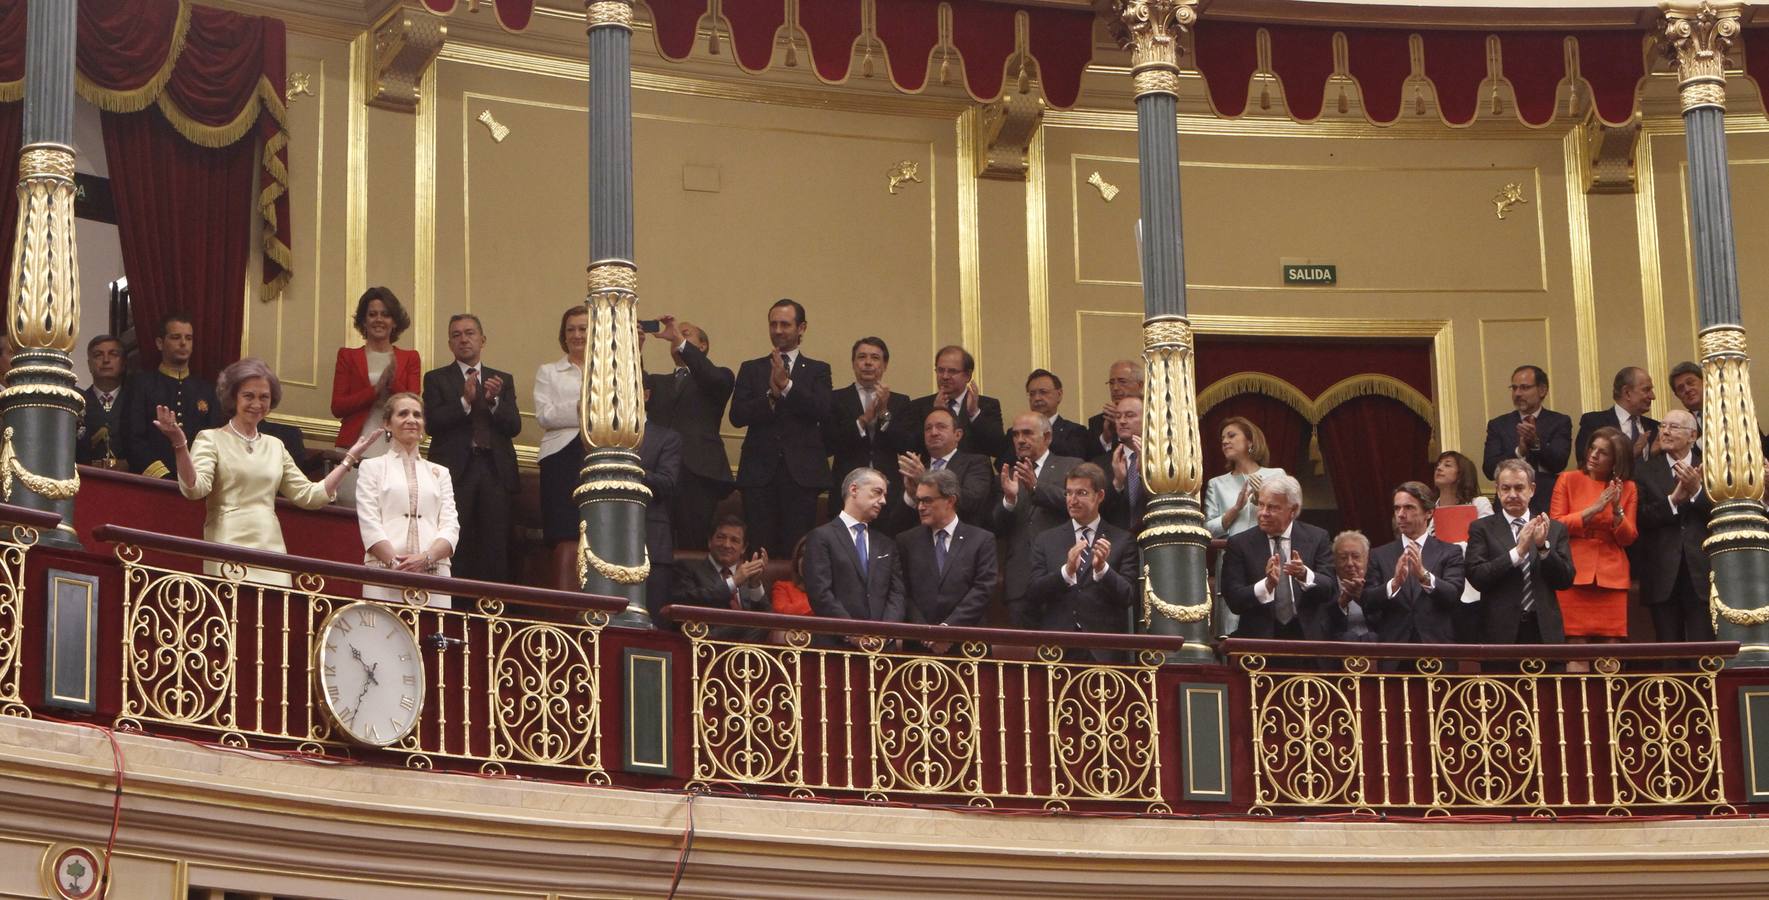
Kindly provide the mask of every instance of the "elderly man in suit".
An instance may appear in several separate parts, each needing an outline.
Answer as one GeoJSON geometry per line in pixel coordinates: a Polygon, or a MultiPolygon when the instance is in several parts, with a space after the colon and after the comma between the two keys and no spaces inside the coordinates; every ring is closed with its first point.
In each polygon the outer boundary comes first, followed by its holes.
{"type": "Polygon", "coordinates": [[[1027,594],[1031,579],[1030,568],[1033,539],[1068,519],[1068,503],[1065,495],[1067,476],[1082,460],[1056,454],[1052,448],[1054,437],[1049,418],[1035,411],[1022,414],[1015,418],[1009,437],[1014,449],[1014,461],[1003,465],[999,477],[1002,501],[992,505],[992,528],[1000,538],[1005,570],[1005,601],[1013,626],[1024,628],[1037,628],[1027,609],[1027,594]]]}
{"type": "Polygon", "coordinates": [[[682,472],[670,510],[676,546],[694,549],[706,548],[717,503],[729,493],[731,480],[728,455],[720,427],[736,378],[730,369],[713,363],[708,356],[710,341],[704,330],[691,323],[678,321],[674,316],[661,316],[658,338],[666,342],[675,366],[672,372],[645,375],[647,424],[659,424],[675,430],[682,437],[682,472]]]}
{"type": "Polygon", "coordinates": [[[91,339],[87,344],[88,363],[93,383],[80,391],[85,399],[85,410],[77,428],[75,454],[77,463],[112,468],[124,468],[128,457],[124,425],[125,359],[121,340],[110,334],[101,334],[91,339]]]}
{"type": "Polygon", "coordinates": [[[1500,508],[1495,514],[1479,519],[1470,525],[1465,568],[1468,581],[1479,591],[1481,642],[1492,644],[1565,643],[1564,628],[1555,592],[1571,586],[1573,574],[1569,537],[1565,526],[1542,513],[1532,513],[1535,469],[1529,461],[1517,458],[1500,461],[1495,479],[1500,508]]]}
{"type": "Polygon", "coordinates": [[[884,507],[887,484],[882,474],[868,467],[851,471],[841,486],[842,509],[835,518],[811,531],[805,547],[803,576],[807,595],[816,616],[900,623],[906,618],[906,599],[901,564],[892,538],[871,528],[884,507]]]}
{"type": "Polygon", "coordinates": [[[913,504],[915,480],[927,471],[951,470],[960,480],[959,515],[968,521],[980,522],[989,520],[994,484],[989,457],[960,450],[964,433],[961,420],[945,407],[936,407],[927,413],[921,429],[922,440],[926,450],[925,459],[912,452],[901,454],[898,459],[898,468],[902,477],[905,504],[913,504]]]}
{"type": "Polygon", "coordinates": [[[1094,459],[1093,463],[1109,474],[1110,482],[1104,513],[1113,524],[1130,531],[1139,530],[1149,496],[1141,470],[1143,415],[1143,401],[1139,395],[1116,401],[1114,421],[1116,443],[1112,449],[1094,459]]]}
{"type": "Polygon", "coordinates": [[[461,578],[495,582],[509,582],[510,511],[520,487],[512,439],[521,431],[515,383],[510,374],[484,366],[481,358],[487,336],[477,315],[456,313],[448,322],[449,346],[455,361],[425,374],[423,384],[426,429],[431,437],[429,460],[445,465],[451,473],[461,530],[460,547],[454,557],[453,575],[461,578]]]}
{"type": "Polygon", "coordinates": [[[1637,467],[1634,477],[1639,493],[1638,538],[1632,549],[1642,602],[1649,608],[1659,641],[1706,641],[1715,639],[1708,607],[1709,559],[1703,545],[1709,534],[1708,522],[1714,506],[1704,490],[1702,468],[1692,449],[1697,426],[1693,416],[1685,410],[1669,411],[1660,427],[1660,452],[1637,467]]]}
{"type": "MultiPolygon", "coordinates": [[[[879,337],[864,337],[855,342],[850,353],[855,382],[833,393],[831,415],[824,425],[824,441],[832,456],[832,490],[838,490],[840,483],[853,469],[867,467],[879,470],[892,485],[899,481],[898,456],[915,445],[917,424],[909,416],[910,398],[893,392],[883,380],[891,358],[887,344],[879,337]]],[[[886,509],[880,517],[879,528],[892,532],[908,527],[914,515],[900,493],[888,491],[886,509]]]]}
{"type": "Polygon", "coordinates": [[[830,416],[832,384],[829,364],[803,356],[800,347],[807,325],[803,306],[791,299],[775,301],[768,314],[770,340],[773,348],[769,355],[743,363],[736,379],[729,419],[734,426],[748,429],[742,445],[737,481],[752,542],[777,557],[785,557],[815,522],[818,496],[829,484],[827,454],[823,441],[822,423],[830,416]]]}
{"type": "Polygon", "coordinates": [[[931,409],[942,408],[952,411],[963,434],[962,450],[992,459],[1004,451],[1007,446],[1003,431],[1002,408],[998,399],[981,395],[974,381],[975,360],[971,353],[961,346],[949,345],[937,351],[935,363],[936,393],[916,399],[910,406],[912,421],[923,422],[931,409]]]}
{"type": "Polygon", "coordinates": [[[1108,380],[1108,400],[1100,412],[1088,420],[1089,446],[1089,456],[1111,451],[1118,443],[1118,433],[1115,429],[1117,404],[1123,399],[1131,397],[1141,398],[1145,379],[1145,371],[1142,361],[1133,359],[1120,359],[1110,366],[1108,380]]]}
{"type": "MultiPolygon", "coordinates": [[[[1029,617],[1042,630],[1064,632],[1130,633],[1140,575],[1140,552],[1131,534],[1103,520],[1099,512],[1106,493],[1106,474],[1095,465],[1084,463],[1073,468],[1064,479],[1067,520],[1033,538],[1031,580],[1027,593],[1029,617]]],[[[1070,656],[1116,662],[1118,654],[1071,651],[1070,656]]]]}
{"type": "MultiPolygon", "coordinates": [[[[1042,368],[1034,370],[1028,377],[1025,386],[1030,410],[1046,417],[1050,423],[1051,437],[1050,450],[1057,455],[1083,460],[1095,454],[1085,425],[1063,418],[1059,411],[1063,398],[1063,385],[1061,379],[1051,371],[1042,368]]],[[[1011,446],[1012,438],[1011,431],[1008,439],[1011,446]]],[[[1004,458],[1000,461],[1004,463],[1012,461],[1004,458]]]]}
{"type": "Polygon", "coordinates": [[[1659,423],[1646,415],[1656,398],[1652,378],[1643,368],[1625,367],[1617,372],[1612,383],[1612,408],[1584,413],[1581,417],[1575,444],[1575,465],[1583,465],[1591,436],[1602,427],[1615,427],[1632,442],[1635,458],[1644,459],[1650,455],[1650,449],[1657,439],[1659,423]]]}
{"type": "Polygon", "coordinates": [[[1482,467],[1488,479],[1496,479],[1497,466],[1505,459],[1523,460],[1532,467],[1536,487],[1530,510],[1535,513],[1547,512],[1555,481],[1566,467],[1572,444],[1572,425],[1570,416],[1543,408],[1549,387],[1547,372],[1534,365],[1519,366],[1511,375],[1510,389],[1515,411],[1493,418],[1487,425],[1482,467]]]}
{"type": "Polygon", "coordinates": [[[1465,580],[1463,552],[1455,545],[1440,541],[1426,530],[1435,504],[1430,487],[1410,481],[1397,486],[1392,493],[1396,540],[1372,550],[1365,578],[1363,606],[1382,641],[1414,643],[1455,643],[1454,615],[1463,593],[1465,580]]]}
{"type": "Polygon", "coordinates": [[[1301,484],[1290,475],[1263,478],[1255,500],[1257,528],[1249,528],[1228,539],[1223,561],[1220,588],[1225,604],[1241,619],[1233,637],[1330,640],[1345,630],[1344,614],[1334,601],[1339,591],[1331,539],[1326,531],[1297,519],[1302,507],[1301,484]]]}
{"type": "MultiPolygon", "coordinates": [[[[957,513],[959,490],[957,477],[948,470],[926,473],[917,479],[915,501],[920,524],[897,535],[895,540],[901,559],[908,602],[907,611],[909,622],[932,625],[973,626],[981,623],[998,578],[997,547],[994,535],[982,528],[960,520],[957,513]]],[[[950,644],[932,647],[937,652],[947,652],[950,644]]]]}

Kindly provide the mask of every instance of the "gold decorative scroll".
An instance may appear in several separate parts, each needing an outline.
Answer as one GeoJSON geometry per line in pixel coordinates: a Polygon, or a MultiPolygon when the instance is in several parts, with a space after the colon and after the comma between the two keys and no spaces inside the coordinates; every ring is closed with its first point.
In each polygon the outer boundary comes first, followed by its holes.
{"type": "MultiPolygon", "coordinates": [[[[1143,581],[1141,623],[1145,631],[1152,623],[1153,615],[1157,613],[1165,617],[1181,623],[1208,622],[1213,603],[1208,598],[1197,604],[1184,606],[1168,602],[1159,597],[1149,576],[1149,567],[1146,563],[1143,567],[1143,581]]],[[[1145,540],[1148,532],[1144,532],[1145,540]]]]}
{"type": "Polygon", "coordinates": [[[590,328],[583,383],[580,399],[580,419],[583,438],[588,448],[638,450],[644,427],[643,386],[637,327],[636,271],[630,262],[602,261],[591,267],[588,274],[590,328]]]}
{"type": "Polygon", "coordinates": [[[1725,66],[1727,53],[1740,30],[1740,8],[1735,5],[1723,5],[1719,9],[1704,0],[1699,5],[1666,3],[1661,40],[1665,56],[1677,65],[1682,106],[1685,111],[1701,107],[1725,108],[1725,66]]]}
{"type": "Polygon", "coordinates": [[[1702,434],[1705,455],[1704,480],[1708,494],[1716,504],[1731,500],[1764,500],[1763,460],[1750,380],[1749,359],[1744,328],[1734,325],[1720,325],[1703,330],[1699,337],[1704,383],[1702,434]]]}
{"type": "Polygon", "coordinates": [[[589,572],[593,570],[597,575],[615,584],[630,585],[641,584],[649,577],[651,567],[647,548],[642,548],[641,562],[634,566],[626,566],[608,562],[597,555],[590,546],[587,536],[587,523],[580,521],[577,570],[578,584],[583,584],[587,581],[589,572]]]}
{"type": "Polygon", "coordinates": [[[22,149],[19,166],[17,230],[13,251],[13,277],[10,289],[10,333],[17,349],[49,349],[72,353],[80,325],[80,307],[74,207],[74,151],[60,144],[36,143],[22,149]]]}
{"type": "Polygon", "coordinates": [[[1120,43],[1132,50],[1132,70],[1135,94],[1160,93],[1176,94],[1178,89],[1178,58],[1181,51],[1180,37],[1197,21],[1196,0],[1115,0],[1117,21],[1113,25],[1120,43]]]}
{"type": "Polygon", "coordinates": [[[626,0],[597,0],[586,4],[586,20],[588,29],[611,26],[625,28],[631,31],[633,20],[633,11],[631,3],[626,0]]]}
{"type": "Polygon", "coordinates": [[[1195,386],[1192,328],[1185,318],[1165,316],[1148,319],[1144,324],[1146,376],[1144,386],[1143,451],[1140,459],[1145,483],[1152,492],[1163,494],[1197,494],[1203,480],[1195,386]]]}
{"type": "Polygon", "coordinates": [[[27,490],[51,500],[65,500],[74,498],[79,491],[80,482],[77,470],[69,479],[56,479],[36,474],[28,470],[18,457],[14,448],[14,429],[8,425],[0,438],[0,496],[7,502],[11,501],[14,480],[21,482],[27,490]]]}

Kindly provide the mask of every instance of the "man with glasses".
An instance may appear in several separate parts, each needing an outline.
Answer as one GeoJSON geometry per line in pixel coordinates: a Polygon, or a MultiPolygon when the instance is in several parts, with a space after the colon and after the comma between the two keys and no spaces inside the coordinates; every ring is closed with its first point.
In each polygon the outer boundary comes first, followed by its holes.
{"type": "Polygon", "coordinates": [[[975,360],[971,353],[961,346],[949,345],[937,351],[935,363],[936,393],[916,399],[910,406],[911,422],[924,423],[929,412],[935,409],[946,409],[952,413],[963,433],[960,449],[967,453],[981,454],[991,461],[1006,450],[1001,404],[996,398],[983,396],[974,380],[975,360]]]}
{"type": "Polygon", "coordinates": [[[1702,546],[1708,535],[1713,504],[1704,491],[1702,466],[1692,450],[1697,427],[1694,417],[1686,410],[1672,410],[1660,425],[1660,451],[1637,467],[1634,478],[1639,491],[1638,538],[1631,550],[1640,587],[1640,598],[1651,613],[1659,642],[1714,640],[1714,634],[1708,609],[1709,559],[1702,546]]]}
{"type": "Polygon", "coordinates": [[[1512,373],[1509,389],[1515,411],[1494,418],[1487,423],[1482,469],[1489,479],[1496,479],[1498,464],[1506,459],[1522,460],[1531,466],[1536,487],[1530,507],[1531,513],[1546,514],[1558,474],[1565,469],[1572,446],[1572,424],[1570,416],[1543,408],[1549,388],[1548,373],[1535,365],[1522,365],[1512,373]]]}
{"type": "MultiPolygon", "coordinates": [[[[998,578],[997,549],[994,535],[980,527],[960,520],[957,511],[959,489],[958,478],[948,469],[923,474],[916,482],[914,500],[920,524],[899,534],[895,540],[901,556],[906,591],[908,621],[925,625],[972,626],[981,624],[998,578]]],[[[932,646],[935,652],[947,652],[949,644],[932,646]]]]}
{"type": "Polygon", "coordinates": [[[1144,367],[1140,360],[1122,359],[1111,364],[1107,383],[1108,399],[1101,412],[1089,418],[1088,427],[1092,450],[1090,455],[1112,451],[1118,442],[1118,434],[1116,428],[1116,412],[1118,402],[1129,397],[1141,398],[1145,379],[1144,367]]]}

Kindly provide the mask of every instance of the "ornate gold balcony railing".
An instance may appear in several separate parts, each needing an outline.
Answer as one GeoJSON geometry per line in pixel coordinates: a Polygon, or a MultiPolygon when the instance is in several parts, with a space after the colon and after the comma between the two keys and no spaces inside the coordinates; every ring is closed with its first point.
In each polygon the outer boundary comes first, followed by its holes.
{"type": "Polygon", "coordinates": [[[1083,804],[1170,811],[1163,798],[1160,709],[1156,677],[1166,655],[1184,641],[1151,636],[1051,634],[1024,659],[991,657],[991,644],[1037,640],[1036,634],[993,629],[946,628],[671,607],[665,613],[684,622],[692,653],[691,782],[772,786],[801,797],[853,793],[874,800],[954,801],[989,807],[999,800],[1036,801],[1056,810],[1083,804]],[[763,644],[730,633],[738,628],[781,629],[784,644],[763,644]],[[936,641],[938,652],[894,645],[936,641]],[[1101,662],[1093,654],[1126,661],[1101,662]]]}
{"type": "Polygon", "coordinates": [[[589,781],[606,782],[601,745],[601,633],[610,612],[624,607],[624,600],[379,570],[229,547],[223,560],[209,543],[102,525],[94,536],[114,543],[123,571],[121,706],[116,725],[141,730],[185,729],[213,734],[233,746],[290,746],[325,755],[349,751],[345,737],[321,706],[318,666],[321,626],[334,611],[362,601],[362,584],[378,584],[399,591],[404,601],[383,602],[423,650],[424,696],[417,726],[387,749],[413,768],[430,768],[445,759],[472,764],[488,774],[526,766],[568,770],[589,781]],[[431,592],[478,598],[470,610],[440,609],[423,605],[431,592]],[[168,555],[203,560],[204,575],[156,561],[168,555]],[[530,614],[514,614],[509,606],[520,603],[530,614]],[[268,583],[287,575],[290,585],[268,583]]]}
{"type": "Polygon", "coordinates": [[[1433,812],[1512,811],[1538,815],[1580,810],[1622,815],[1639,808],[1693,807],[1728,813],[1716,674],[1736,644],[1575,646],[1492,648],[1382,644],[1338,645],[1231,640],[1226,649],[1248,678],[1254,812],[1281,808],[1416,809],[1433,812]],[[1590,673],[1566,673],[1565,660],[1589,660],[1590,673]],[[1459,672],[1460,660],[1481,661],[1479,673],[1459,672]]]}
{"type": "Polygon", "coordinates": [[[0,715],[30,716],[23,692],[23,664],[27,602],[25,573],[29,548],[36,543],[40,528],[53,528],[60,521],[56,515],[0,503],[0,715]]]}

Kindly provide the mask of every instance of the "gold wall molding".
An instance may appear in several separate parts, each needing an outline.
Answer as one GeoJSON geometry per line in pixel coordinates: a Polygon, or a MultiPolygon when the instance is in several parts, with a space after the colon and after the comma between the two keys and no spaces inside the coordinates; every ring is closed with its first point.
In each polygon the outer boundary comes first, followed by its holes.
{"type": "MultiPolygon", "coordinates": [[[[1668,343],[1665,310],[1662,257],[1658,216],[1655,206],[1658,200],[1652,131],[1642,130],[1635,143],[1635,220],[1636,243],[1639,260],[1646,362],[1648,370],[1655,378],[1668,377],[1668,343]]],[[[1664,395],[1655,399],[1651,413],[1661,419],[1671,398],[1668,381],[1664,386],[1664,395]]],[[[1690,334],[1694,335],[1696,327],[1694,290],[1692,284],[1689,292],[1690,334]]],[[[1688,272],[1693,279],[1693,267],[1688,272]]]]}
{"type": "Polygon", "coordinates": [[[416,112],[421,98],[421,86],[447,38],[448,29],[441,19],[425,10],[395,5],[369,29],[371,54],[369,79],[365,83],[364,102],[375,107],[401,112],[416,112]]]}
{"type": "MultiPolygon", "coordinates": [[[[980,109],[972,105],[957,116],[955,143],[957,162],[956,178],[960,317],[961,344],[976,354],[981,348],[981,277],[979,173],[971,161],[976,157],[980,128],[977,122],[981,115],[980,109]]],[[[936,291],[931,318],[931,346],[937,348],[949,342],[942,339],[942,325],[938,312],[936,291]]]]}
{"type": "Polygon", "coordinates": [[[1050,335],[1050,289],[1048,211],[1048,163],[1044,131],[1041,127],[1033,136],[1028,148],[1028,173],[1026,195],[1026,245],[1027,249],[1030,356],[1031,369],[1050,368],[1052,361],[1052,349],[1050,335]]]}
{"type": "Polygon", "coordinates": [[[1570,245],[1572,296],[1577,347],[1591,351],[1579,353],[1579,410],[1600,409],[1604,392],[1597,351],[1596,301],[1588,201],[1579,174],[1584,168],[1585,143],[1577,128],[1567,131],[1563,141],[1567,203],[1568,236],[1570,245]]]}
{"type": "MultiPolygon", "coordinates": [[[[346,215],[346,307],[343,311],[344,334],[352,334],[352,309],[348,308],[349,298],[359,297],[367,288],[368,195],[369,191],[367,156],[368,129],[367,108],[354,100],[368,89],[371,46],[367,33],[355,37],[351,44],[350,100],[347,104],[346,215]]],[[[420,334],[414,340],[413,345],[434,358],[434,336],[420,334]]]]}
{"type": "MultiPolygon", "coordinates": [[[[439,119],[438,70],[433,66],[426,69],[419,86],[419,100],[414,123],[414,212],[412,318],[413,343],[436,335],[437,197],[437,160],[439,119]]],[[[441,364],[441,357],[431,359],[430,368],[441,364]]]]}

